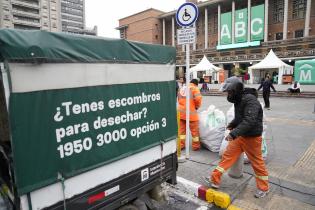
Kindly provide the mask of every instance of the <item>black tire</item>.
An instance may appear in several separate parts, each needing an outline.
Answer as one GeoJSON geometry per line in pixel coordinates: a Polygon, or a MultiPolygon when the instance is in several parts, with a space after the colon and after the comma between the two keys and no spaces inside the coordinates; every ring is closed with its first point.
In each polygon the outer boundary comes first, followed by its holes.
{"type": "Polygon", "coordinates": [[[126,204],[128,205],[125,205],[119,208],[118,210],[139,210],[137,207],[131,204],[126,204]]]}

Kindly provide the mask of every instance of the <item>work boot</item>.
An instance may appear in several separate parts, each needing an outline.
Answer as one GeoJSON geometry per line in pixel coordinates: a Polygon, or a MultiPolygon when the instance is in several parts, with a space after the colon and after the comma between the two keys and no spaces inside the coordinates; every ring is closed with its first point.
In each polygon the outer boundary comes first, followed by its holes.
{"type": "Polygon", "coordinates": [[[185,141],[180,141],[180,146],[181,150],[185,149],[185,141]]]}
{"type": "Polygon", "coordinates": [[[269,190],[265,191],[260,190],[258,189],[254,195],[256,198],[262,198],[266,196],[269,192],[269,190]]]}
{"type": "Polygon", "coordinates": [[[193,137],[192,142],[192,150],[194,150],[195,151],[200,150],[200,144],[199,137],[193,137]]]}
{"type": "Polygon", "coordinates": [[[212,183],[211,182],[211,187],[214,189],[219,189],[220,186],[216,184],[212,183]]]}
{"type": "Polygon", "coordinates": [[[215,189],[219,189],[220,185],[218,184],[216,184],[212,182],[210,177],[204,177],[206,183],[210,185],[211,187],[211,188],[215,189]]]}

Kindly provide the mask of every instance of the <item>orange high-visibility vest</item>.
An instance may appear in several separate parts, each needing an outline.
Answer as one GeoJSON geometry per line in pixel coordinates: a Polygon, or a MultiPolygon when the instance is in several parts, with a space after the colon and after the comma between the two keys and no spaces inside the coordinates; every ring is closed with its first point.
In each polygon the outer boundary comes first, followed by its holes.
{"type": "MultiPolygon", "coordinates": [[[[190,92],[190,116],[189,120],[192,121],[197,121],[199,120],[197,110],[201,105],[202,99],[199,88],[194,84],[192,83],[191,82],[189,86],[190,92]]],[[[178,93],[178,110],[180,113],[180,119],[186,120],[186,86],[185,86],[181,88],[178,93]]]]}

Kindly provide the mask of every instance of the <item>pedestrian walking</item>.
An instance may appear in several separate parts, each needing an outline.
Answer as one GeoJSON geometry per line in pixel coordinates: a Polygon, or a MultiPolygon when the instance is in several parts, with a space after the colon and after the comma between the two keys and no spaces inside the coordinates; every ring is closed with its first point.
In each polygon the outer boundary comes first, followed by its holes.
{"type": "MultiPolygon", "coordinates": [[[[197,111],[201,105],[202,101],[202,97],[200,93],[200,91],[198,87],[198,80],[196,79],[192,79],[189,86],[190,96],[190,108],[189,125],[192,137],[192,149],[195,150],[200,150],[199,129],[199,119],[197,111]]],[[[184,85],[180,90],[178,94],[178,110],[180,114],[179,137],[180,137],[181,149],[185,149],[186,129],[186,93],[187,89],[184,85]]]]}
{"type": "Polygon", "coordinates": [[[225,152],[224,152],[221,160],[217,167],[214,170],[211,175],[210,181],[213,188],[219,188],[222,174],[230,168],[238,159],[244,151],[251,163],[255,174],[257,190],[254,197],[261,198],[266,196],[269,191],[268,174],[262,155],[261,146],[262,142],[263,122],[263,110],[257,98],[257,90],[253,88],[245,88],[242,82],[236,77],[232,77],[227,79],[220,90],[228,93],[227,98],[229,102],[234,104],[234,113],[235,111],[234,119],[229,124],[227,128],[231,130],[229,134],[226,138],[227,141],[230,141],[225,152]]]}
{"type": "Polygon", "coordinates": [[[267,75],[264,81],[262,81],[262,82],[257,90],[259,91],[262,87],[263,91],[263,97],[265,106],[263,107],[265,108],[269,110],[270,110],[270,99],[269,101],[270,93],[270,88],[272,88],[275,93],[276,91],[274,87],[270,78],[271,77],[267,75]]]}

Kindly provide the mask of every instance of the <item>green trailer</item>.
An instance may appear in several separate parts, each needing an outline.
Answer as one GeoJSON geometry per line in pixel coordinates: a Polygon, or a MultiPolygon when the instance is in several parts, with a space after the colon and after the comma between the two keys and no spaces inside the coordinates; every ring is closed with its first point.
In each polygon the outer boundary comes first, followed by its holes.
{"type": "Polygon", "coordinates": [[[0,29],[1,90],[1,125],[2,133],[0,137],[1,149],[1,164],[7,169],[1,171],[1,184],[7,189],[6,193],[16,209],[114,209],[131,200],[164,181],[175,183],[177,166],[176,149],[177,126],[176,117],[175,73],[175,48],[167,46],[145,44],[118,39],[113,39],[39,31],[0,29]]]}

